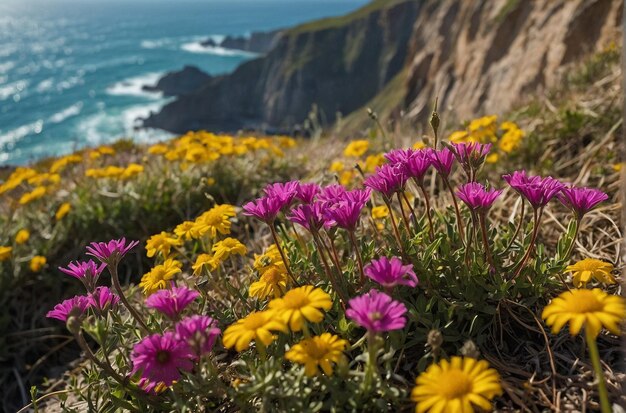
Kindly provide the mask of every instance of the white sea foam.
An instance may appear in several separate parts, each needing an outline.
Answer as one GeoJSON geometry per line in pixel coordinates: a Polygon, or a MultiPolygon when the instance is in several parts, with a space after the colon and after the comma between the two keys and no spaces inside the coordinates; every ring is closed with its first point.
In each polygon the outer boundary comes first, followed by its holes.
{"type": "Polygon", "coordinates": [[[233,49],[224,48],[219,46],[204,46],[199,42],[189,42],[191,43],[186,43],[181,46],[182,50],[192,53],[196,53],[211,54],[221,56],[254,56],[258,55],[255,53],[233,49]]]}
{"type": "Polygon", "coordinates": [[[0,101],[5,100],[8,98],[13,97],[21,93],[26,90],[29,85],[29,81],[25,80],[21,80],[19,81],[13,82],[0,87],[0,101]]]}
{"type": "Polygon", "coordinates": [[[23,125],[19,127],[9,131],[5,133],[0,132],[0,149],[11,149],[14,147],[15,143],[30,134],[39,134],[43,129],[44,123],[41,119],[36,121],[29,124],[23,125]]]}
{"type": "Polygon", "coordinates": [[[0,63],[0,73],[5,73],[7,72],[16,66],[16,63],[12,61],[8,61],[6,62],[0,63]]]}
{"type": "Polygon", "coordinates": [[[152,86],[156,84],[163,73],[148,73],[143,75],[126,79],[120,82],[115,83],[107,88],[107,93],[111,95],[140,96],[152,98],[160,98],[162,97],[160,93],[150,92],[143,90],[143,86],[152,86]]]}
{"type": "Polygon", "coordinates": [[[83,106],[83,102],[79,102],[66,108],[56,113],[49,118],[49,121],[53,123],[60,123],[69,118],[75,116],[79,115],[82,110],[83,106]]]}
{"type": "Polygon", "coordinates": [[[48,91],[52,89],[54,85],[54,80],[53,78],[49,78],[40,82],[36,87],[36,91],[40,93],[42,93],[48,91]]]}

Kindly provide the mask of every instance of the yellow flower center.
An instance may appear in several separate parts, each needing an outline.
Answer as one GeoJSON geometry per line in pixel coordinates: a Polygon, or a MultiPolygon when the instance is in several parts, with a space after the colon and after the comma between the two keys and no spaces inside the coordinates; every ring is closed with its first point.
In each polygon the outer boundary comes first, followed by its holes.
{"type": "Polygon", "coordinates": [[[254,313],[246,317],[243,323],[243,325],[246,329],[251,330],[255,330],[259,328],[260,328],[266,324],[266,318],[264,314],[260,313],[254,313]]]}
{"type": "Polygon", "coordinates": [[[303,346],[306,352],[311,358],[316,360],[320,360],[324,359],[328,352],[328,347],[327,343],[322,341],[316,340],[309,341],[303,346]]]}
{"type": "Polygon", "coordinates": [[[205,223],[209,226],[217,226],[221,224],[223,220],[223,215],[218,211],[210,211],[205,214],[203,218],[203,219],[205,223]]]}
{"type": "Polygon", "coordinates": [[[604,307],[603,303],[598,300],[596,295],[590,290],[577,290],[574,299],[568,300],[569,308],[568,310],[574,313],[589,313],[593,312],[602,311],[604,307]]]}
{"type": "Polygon", "coordinates": [[[442,373],[438,381],[440,394],[449,400],[460,398],[472,392],[473,383],[466,373],[458,369],[452,369],[442,373]]]}
{"type": "Polygon", "coordinates": [[[277,267],[273,266],[272,267],[268,269],[263,273],[262,277],[263,281],[264,281],[269,284],[278,284],[281,280],[281,273],[280,271],[277,267]]]}
{"type": "Polygon", "coordinates": [[[286,308],[297,309],[304,307],[310,304],[310,300],[308,296],[298,291],[295,290],[288,293],[284,298],[284,304],[286,308]]]}

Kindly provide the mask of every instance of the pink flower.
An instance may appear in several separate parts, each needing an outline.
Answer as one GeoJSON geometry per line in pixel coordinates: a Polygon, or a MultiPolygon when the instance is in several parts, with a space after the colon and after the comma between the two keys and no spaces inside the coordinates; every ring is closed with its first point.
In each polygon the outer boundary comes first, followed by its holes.
{"type": "Polygon", "coordinates": [[[484,144],[477,142],[463,142],[459,143],[452,143],[453,153],[458,162],[461,164],[466,171],[475,169],[481,165],[490,151],[492,144],[484,144]]]}
{"type": "Polygon", "coordinates": [[[178,340],[173,332],[167,332],[163,334],[154,334],[146,337],[134,346],[131,357],[133,365],[132,374],[141,371],[142,378],[155,383],[163,382],[166,386],[170,386],[172,383],[180,378],[180,370],[189,371],[193,368],[193,364],[191,360],[192,355],[189,346],[185,342],[178,340]]]}
{"type": "Polygon", "coordinates": [[[92,260],[85,262],[76,262],[74,263],[70,262],[67,268],[58,267],[60,271],[78,279],[83,283],[88,291],[93,291],[100,275],[106,266],[105,262],[99,266],[92,260]]]}
{"type": "Polygon", "coordinates": [[[376,173],[370,176],[364,181],[364,185],[384,195],[385,197],[390,198],[394,193],[402,191],[406,184],[408,177],[401,165],[391,165],[387,164],[376,168],[376,173]]]}
{"type": "Polygon", "coordinates": [[[126,254],[140,242],[136,241],[132,241],[127,244],[124,237],[117,240],[112,240],[108,242],[92,242],[86,249],[88,254],[98,259],[102,262],[109,265],[116,266],[119,262],[126,254]]]}
{"type": "Polygon", "coordinates": [[[49,311],[46,315],[47,318],[54,318],[66,322],[70,316],[82,316],[90,304],[90,300],[85,296],[75,296],[74,298],[67,299],[60,303],[55,306],[53,310],[49,311]]]}
{"type": "Polygon", "coordinates": [[[105,286],[101,286],[96,288],[93,292],[89,294],[89,306],[95,309],[99,314],[103,314],[107,311],[115,306],[120,300],[119,296],[111,292],[109,288],[105,286]]]}
{"type": "Polygon", "coordinates": [[[447,148],[444,148],[440,150],[430,150],[428,153],[432,163],[433,167],[444,177],[448,177],[451,171],[455,158],[455,157],[451,150],[447,148]]]}
{"type": "Polygon", "coordinates": [[[502,190],[490,189],[487,191],[483,185],[475,182],[471,182],[459,186],[459,188],[456,193],[457,195],[471,210],[484,212],[490,208],[494,202],[502,192],[502,190]]]}
{"type": "Polygon", "coordinates": [[[362,203],[346,201],[337,202],[324,212],[326,219],[334,221],[338,227],[351,231],[355,230],[360,218],[361,211],[364,205],[362,203]]]}
{"type": "Polygon", "coordinates": [[[326,201],[335,202],[339,200],[341,196],[347,192],[345,188],[341,185],[337,184],[333,184],[322,188],[320,193],[318,195],[317,199],[321,201],[326,201]]]}
{"type": "Polygon", "coordinates": [[[409,149],[397,149],[385,154],[385,158],[393,165],[400,165],[408,177],[415,179],[418,183],[422,182],[425,175],[432,164],[430,153],[432,150],[430,148],[420,149],[421,150],[409,149]]]}
{"type": "Polygon", "coordinates": [[[355,189],[350,191],[346,191],[339,196],[336,201],[345,201],[357,203],[363,206],[368,202],[371,196],[371,188],[366,188],[364,189],[355,189]]]}
{"type": "Polygon", "coordinates": [[[298,181],[289,181],[284,183],[275,183],[267,185],[263,190],[268,198],[274,198],[281,205],[280,209],[290,204],[296,195],[297,195],[299,183],[298,181]]]}
{"type": "Polygon", "coordinates": [[[566,186],[556,179],[551,177],[527,176],[526,171],[516,171],[511,174],[503,175],[502,178],[515,190],[522,196],[527,199],[532,206],[536,209],[543,207],[558,193],[566,186]]]}
{"type": "Polygon", "coordinates": [[[399,285],[404,285],[414,287],[417,285],[418,281],[417,277],[414,272],[412,264],[407,265],[403,265],[402,261],[397,257],[392,257],[391,260],[386,257],[382,257],[377,260],[372,260],[364,269],[364,274],[387,289],[399,285]]]}
{"type": "Polygon", "coordinates": [[[146,306],[157,310],[171,319],[177,319],[181,312],[193,301],[200,296],[198,291],[183,286],[181,287],[175,287],[175,286],[170,289],[162,289],[149,296],[146,300],[146,306]]]}
{"type": "Polygon", "coordinates": [[[183,341],[187,342],[195,356],[199,357],[211,351],[217,338],[222,331],[216,327],[216,323],[211,317],[203,315],[193,315],[182,320],[175,326],[177,339],[183,341]]]}
{"type": "Polygon", "coordinates": [[[346,316],[360,326],[365,328],[369,331],[376,333],[386,331],[401,329],[405,326],[406,322],[404,315],[407,310],[404,304],[394,300],[388,295],[373,289],[370,292],[354,298],[349,301],[349,308],[346,312],[346,316]]]}
{"type": "Polygon", "coordinates": [[[316,196],[321,190],[320,186],[314,183],[300,183],[299,181],[297,189],[296,198],[303,202],[308,204],[313,202],[316,196]]]}
{"type": "Polygon", "coordinates": [[[298,205],[291,210],[291,214],[287,218],[287,219],[300,225],[310,231],[316,231],[325,226],[327,227],[332,226],[333,222],[326,219],[323,213],[327,203],[321,202],[314,202],[316,203],[298,205]]]}
{"type": "Polygon", "coordinates": [[[572,210],[578,219],[580,219],[587,213],[596,207],[600,203],[608,199],[608,195],[598,189],[583,187],[571,187],[562,189],[561,193],[556,195],[559,200],[563,205],[572,210]]]}
{"type": "Polygon", "coordinates": [[[256,218],[269,224],[273,222],[283,206],[281,199],[273,197],[262,197],[243,205],[244,215],[257,217],[256,218]]]}

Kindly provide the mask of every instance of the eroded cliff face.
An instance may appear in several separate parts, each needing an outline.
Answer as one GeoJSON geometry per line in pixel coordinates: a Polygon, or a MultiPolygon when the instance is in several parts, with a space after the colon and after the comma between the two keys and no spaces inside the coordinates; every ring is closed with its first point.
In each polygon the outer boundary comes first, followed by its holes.
{"type": "Polygon", "coordinates": [[[345,114],[355,110],[374,97],[405,65],[414,23],[422,3],[418,0],[379,0],[350,15],[311,23],[286,31],[276,45],[266,56],[243,64],[230,75],[214,78],[196,92],[179,98],[145,120],[144,125],[180,133],[195,129],[207,129],[217,131],[229,131],[245,128],[280,129],[287,130],[305,120],[313,105],[318,105],[328,125],[334,120],[338,112],[345,114]]]}
{"type": "Polygon", "coordinates": [[[611,42],[620,39],[623,5],[622,0],[491,0],[487,1],[433,0],[423,6],[415,24],[410,47],[404,105],[409,117],[425,119],[432,108],[435,96],[439,97],[440,107],[461,119],[486,113],[504,113],[515,105],[553,86],[562,79],[562,74],[567,65],[600,50],[611,42]]]}

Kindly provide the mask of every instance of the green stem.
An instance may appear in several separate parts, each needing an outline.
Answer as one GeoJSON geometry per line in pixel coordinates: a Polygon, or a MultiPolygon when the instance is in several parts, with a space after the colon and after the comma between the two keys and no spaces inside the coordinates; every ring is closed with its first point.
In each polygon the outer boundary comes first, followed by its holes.
{"type": "Polygon", "coordinates": [[[494,262],[490,250],[488,237],[486,225],[486,212],[482,211],[479,214],[479,219],[483,241],[488,263],[490,264],[491,268],[495,270],[494,262]]]}
{"type": "Polygon", "coordinates": [[[443,175],[442,176],[445,185],[448,189],[451,195],[457,219],[457,225],[459,233],[460,238],[463,243],[465,243],[465,237],[463,228],[463,224],[461,218],[460,210],[457,203],[456,196],[452,187],[447,177],[443,175]]]}
{"type": "Polygon", "coordinates": [[[299,285],[294,276],[290,268],[290,266],[287,260],[284,252],[280,243],[275,229],[273,223],[269,223],[269,225],[274,242],[280,254],[286,269],[292,281],[297,288],[299,285]]]}
{"type": "Polygon", "coordinates": [[[506,247],[502,255],[506,254],[510,248],[511,248],[519,233],[523,224],[524,217],[525,211],[525,202],[523,198],[522,197],[522,202],[519,222],[515,231],[509,243],[506,247]]]}
{"type": "Polygon", "coordinates": [[[429,197],[427,192],[423,184],[420,184],[416,179],[416,183],[421,190],[423,195],[425,204],[429,227],[430,240],[433,241],[434,239],[434,228],[431,214],[429,197]]]}
{"type": "Polygon", "coordinates": [[[596,378],[598,382],[598,390],[601,408],[602,413],[611,413],[612,411],[604,378],[604,373],[602,368],[598,349],[595,337],[591,334],[589,329],[585,326],[586,337],[589,353],[596,378]]]}
{"type": "Polygon", "coordinates": [[[365,277],[363,264],[361,254],[354,233],[354,231],[348,231],[349,237],[354,249],[360,273],[360,282],[361,286],[363,285],[365,281],[365,277]]]}
{"type": "Polygon", "coordinates": [[[540,216],[537,208],[534,208],[533,213],[533,220],[534,224],[530,242],[525,254],[522,259],[515,273],[513,278],[516,278],[520,274],[526,263],[530,257],[532,251],[535,243],[538,232],[540,220],[540,216]]]}
{"type": "Polygon", "coordinates": [[[579,232],[581,219],[578,217],[576,217],[575,226],[575,231],[572,239],[570,245],[569,245],[567,250],[562,259],[564,261],[568,260],[570,256],[573,251],[576,241],[579,232]]]}
{"type": "Polygon", "coordinates": [[[363,387],[364,393],[367,394],[369,393],[373,378],[376,372],[376,355],[377,351],[376,346],[376,335],[373,331],[368,331],[367,335],[368,349],[368,356],[363,387]]]}
{"type": "Polygon", "coordinates": [[[146,325],[141,316],[134,307],[132,307],[125,296],[124,292],[120,284],[118,275],[117,266],[110,266],[109,264],[108,268],[111,275],[112,281],[113,286],[118,294],[120,299],[131,315],[137,322],[144,331],[144,332],[149,334],[150,330],[146,325]]]}

